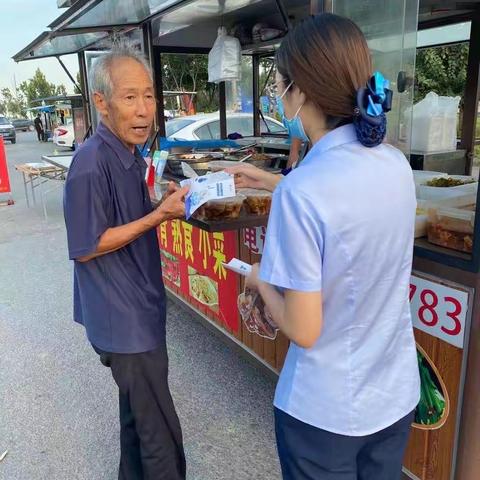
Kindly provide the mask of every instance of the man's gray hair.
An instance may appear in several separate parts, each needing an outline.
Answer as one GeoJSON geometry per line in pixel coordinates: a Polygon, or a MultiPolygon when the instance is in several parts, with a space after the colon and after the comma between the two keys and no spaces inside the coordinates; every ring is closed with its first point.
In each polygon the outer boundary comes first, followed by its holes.
{"type": "Polygon", "coordinates": [[[123,40],[119,41],[117,39],[111,46],[108,52],[102,55],[95,60],[90,70],[91,88],[91,93],[97,92],[103,94],[108,100],[111,99],[113,92],[112,74],[111,69],[114,62],[119,59],[124,58],[129,58],[136,61],[145,67],[151,79],[153,79],[152,72],[150,65],[140,50],[136,48],[135,44],[131,42],[123,40]]]}

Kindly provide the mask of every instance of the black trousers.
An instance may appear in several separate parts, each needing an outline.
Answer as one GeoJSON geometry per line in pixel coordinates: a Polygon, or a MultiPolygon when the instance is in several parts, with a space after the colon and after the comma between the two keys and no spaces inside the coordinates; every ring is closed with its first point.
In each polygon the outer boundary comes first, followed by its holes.
{"type": "Polygon", "coordinates": [[[119,389],[120,431],[121,454],[118,480],[184,480],[186,476],[186,467],[181,428],[168,385],[168,361],[166,345],[149,352],[134,354],[105,353],[94,346],[103,365],[111,368],[112,375],[119,389]]]}
{"type": "Polygon", "coordinates": [[[38,141],[43,141],[43,131],[41,130],[37,130],[37,133],[38,141]]]}
{"type": "Polygon", "coordinates": [[[275,424],[277,440],[277,446],[284,480],[400,480],[402,463],[413,417],[413,412],[391,426],[381,431],[371,435],[360,437],[353,437],[334,434],[304,423],[278,409],[275,409],[275,424]]]}

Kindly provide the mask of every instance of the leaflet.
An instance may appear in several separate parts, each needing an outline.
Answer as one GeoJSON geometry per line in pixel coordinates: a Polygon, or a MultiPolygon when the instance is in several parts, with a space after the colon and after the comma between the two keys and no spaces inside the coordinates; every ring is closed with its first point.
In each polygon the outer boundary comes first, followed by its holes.
{"type": "Polygon", "coordinates": [[[232,197],[236,196],[235,184],[233,175],[222,172],[218,172],[185,180],[180,183],[182,187],[189,185],[190,190],[186,197],[185,206],[186,204],[186,217],[188,220],[198,208],[209,201],[232,197]]]}

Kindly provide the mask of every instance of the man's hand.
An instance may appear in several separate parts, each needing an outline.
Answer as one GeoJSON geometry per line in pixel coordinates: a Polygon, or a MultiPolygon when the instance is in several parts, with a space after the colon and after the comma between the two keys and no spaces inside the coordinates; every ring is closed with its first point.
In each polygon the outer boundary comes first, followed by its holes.
{"type": "Polygon", "coordinates": [[[169,189],[164,197],[164,199],[157,209],[152,213],[159,225],[165,221],[185,217],[185,197],[191,187],[187,186],[180,188],[173,184],[173,186],[169,189]]]}
{"type": "Polygon", "coordinates": [[[174,193],[178,191],[180,188],[175,182],[171,181],[168,184],[167,190],[165,192],[162,197],[161,202],[163,202],[170,196],[174,193]]]}

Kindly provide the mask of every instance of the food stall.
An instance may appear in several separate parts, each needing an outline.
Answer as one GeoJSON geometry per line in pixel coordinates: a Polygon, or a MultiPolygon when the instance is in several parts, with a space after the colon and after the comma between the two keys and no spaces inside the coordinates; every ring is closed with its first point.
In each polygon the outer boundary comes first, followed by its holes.
{"type": "MultiPolygon", "coordinates": [[[[480,385],[477,369],[480,364],[480,298],[477,292],[480,282],[480,225],[476,213],[478,198],[478,174],[473,174],[473,158],[478,100],[480,53],[480,1],[394,0],[282,0],[268,1],[244,0],[144,1],[114,6],[113,0],[80,0],[50,25],[51,30],[14,57],[20,61],[62,53],[78,53],[84,95],[88,98],[87,51],[103,50],[98,41],[110,35],[134,35],[152,64],[159,103],[156,122],[159,132],[158,149],[168,148],[170,153],[165,174],[151,188],[153,202],[160,199],[167,179],[184,179],[178,168],[182,160],[201,174],[213,169],[214,162],[240,160],[245,152],[232,153],[233,145],[208,147],[200,143],[171,144],[165,138],[162,60],[168,54],[209,54],[220,25],[236,31],[242,50],[242,78],[234,82],[220,82],[219,87],[219,137],[225,140],[232,131],[230,114],[241,103],[243,112],[251,112],[251,137],[239,140],[237,147],[253,142],[250,159],[271,168],[280,167],[288,142],[285,136],[262,131],[263,112],[270,113],[264,99],[267,74],[275,51],[286,31],[309,14],[328,11],[349,17],[359,25],[367,37],[376,68],[389,78],[395,91],[393,109],[389,114],[388,141],[402,150],[412,163],[418,196],[417,227],[410,297],[422,384],[422,394],[404,463],[404,478],[427,480],[475,480],[480,469],[480,385]],[[441,38],[443,29],[461,22],[470,22],[469,51],[460,143],[449,148],[411,151],[412,126],[415,122],[413,96],[417,32],[435,32],[441,38]],[[67,37],[76,42],[58,42],[67,37]]],[[[225,268],[225,263],[234,257],[249,263],[260,262],[264,242],[270,198],[267,194],[249,191],[231,201],[210,206],[188,221],[167,222],[158,228],[158,237],[162,255],[162,272],[171,298],[189,308],[195,316],[271,373],[276,374],[282,367],[288,345],[288,340],[265,321],[265,313],[249,298],[252,309],[245,313],[242,278],[225,268]]],[[[432,123],[432,132],[440,125],[432,123]]]]}

